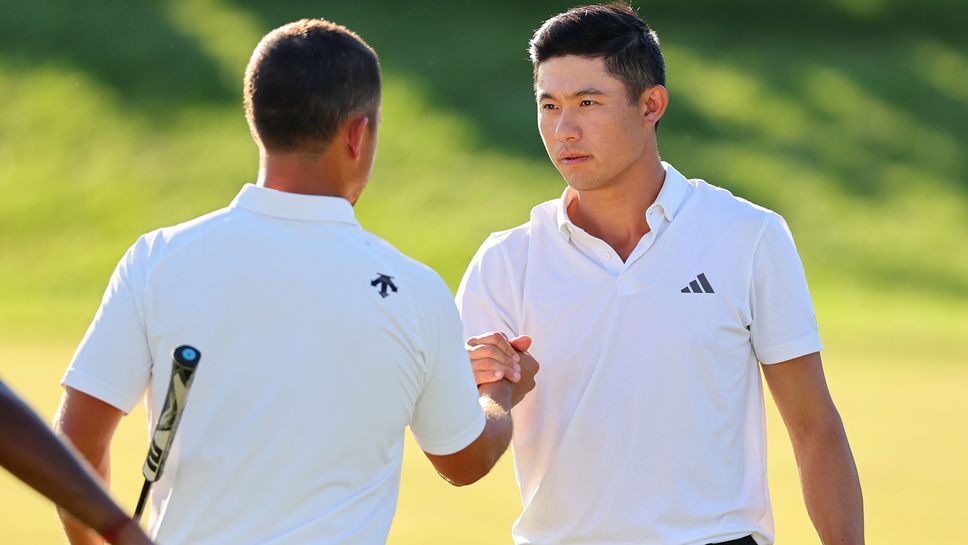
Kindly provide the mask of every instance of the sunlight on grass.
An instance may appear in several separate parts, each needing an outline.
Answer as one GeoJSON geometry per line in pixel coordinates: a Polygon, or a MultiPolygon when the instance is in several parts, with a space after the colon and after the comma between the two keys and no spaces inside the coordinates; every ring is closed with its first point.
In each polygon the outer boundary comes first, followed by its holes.
{"type": "Polygon", "coordinates": [[[242,90],[241,77],[252,51],[260,39],[268,31],[253,15],[218,0],[184,0],[170,3],[164,6],[172,20],[180,28],[196,40],[202,50],[219,64],[221,78],[227,87],[242,90]],[[212,32],[212,21],[218,21],[218,32],[212,32]],[[249,44],[247,49],[240,44],[249,44]]]}
{"type": "MultiPolygon", "coordinates": [[[[869,543],[889,544],[914,543],[928,534],[937,543],[956,543],[968,527],[949,507],[958,503],[968,482],[968,474],[956,469],[967,446],[965,436],[951,431],[957,417],[968,409],[968,400],[962,395],[968,382],[968,360],[926,344],[918,360],[864,355],[846,355],[828,344],[825,365],[831,390],[845,421],[862,477],[865,492],[869,543]],[[913,518],[924,524],[909,524],[913,518]]],[[[455,489],[442,481],[408,435],[399,508],[391,534],[390,545],[459,542],[466,545],[509,543],[509,527],[521,508],[508,455],[484,481],[465,489],[455,489]]],[[[5,342],[0,345],[0,376],[48,420],[52,417],[61,391],[57,384],[74,347],[67,343],[23,344],[5,342]]],[[[794,461],[786,434],[772,403],[768,401],[771,488],[780,542],[789,545],[818,545],[801,499],[794,461]]],[[[0,493],[6,509],[0,510],[0,526],[11,543],[52,544],[62,542],[52,509],[40,497],[5,474],[0,474],[0,493]]],[[[140,407],[123,422],[112,450],[113,494],[130,509],[141,485],[140,470],[147,442],[145,413],[140,407]]]]}
{"type": "Polygon", "coordinates": [[[941,93],[968,106],[968,80],[964,77],[968,72],[968,62],[964,50],[958,51],[939,42],[925,40],[916,45],[911,55],[912,68],[927,82],[941,93]]]}

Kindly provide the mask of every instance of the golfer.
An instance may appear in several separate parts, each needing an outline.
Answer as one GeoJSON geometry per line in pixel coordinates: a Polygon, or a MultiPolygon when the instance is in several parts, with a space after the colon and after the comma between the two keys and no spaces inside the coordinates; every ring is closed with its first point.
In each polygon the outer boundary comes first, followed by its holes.
{"type": "Polygon", "coordinates": [[[138,525],[115,504],[95,479],[90,469],[69,446],[61,442],[38,416],[0,381],[0,465],[55,503],[62,512],[97,532],[105,541],[118,545],[151,545],[151,542],[138,525]]]}
{"type": "MultiPolygon", "coordinates": [[[[183,224],[150,232],[137,240],[115,269],[100,307],[63,380],[66,392],[58,420],[60,429],[107,479],[109,446],[117,423],[146,393],[150,422],[156,422],[170,377],[170,354],[177,345],[192,344],[204,353],[162,478],[152,488],[149,534],[165,545],[373,545],[385,543],[397,500],[405,429],[408,425],[438,472],[455,485],[469,484],[487,473],[508,445],[511,433],[510,406],[533,381],[519,364],[509,377],[478,391],[468,361],[457,311],[447,285],[432,270],[406,257],[358,225],[353,207],[367,183],[376,149],[381,85],[377,56],[363,40],[344,27],[321,20],[303,20],[274,29],[256,46],[244,78],[246,118],[261,155],[257,185],[245,185],[229,206],[183,224]]],[[[98,537],[64,520],[72,545],[99,543],[98,537]]],[[[524,351],[530,339],[514,339],[524,351]]]]}
{"type": "MultiPolygon", "coordinates": [[[[547,20],[530,40],[539,131],[549,157],[568,184],[561,198],[535,206],[526,225],[491,235],[471,261],[456,297],[468,336],[492,331],[533,337],[532,355],[543,365],[538,387],[513,411],[515,462],[523,509],[513,528],[515,543],[537,545],[638,545],[773,544],[774,528],[767,485],[764,404],[760,374],[764,376],[792,439],[808,512],[824,544],[858,545],[863,542],[862,490],[843,426],[826,386],[819,353],[821,343],[804,272],[788,228],[780,216],[703,181],[689,179],[659,157],[656,130],[669,102],[663,59],[656,34],[626,5],[578,7],[547,20]]],[[[496,349],[489,354],[470,353],[475,370],[512,365],[496,349]]],[[[508,349],[499,335],[492,346],[508,349]]],[[[491,380],[486,373],[477,373],[478,382],[491,380]]]]}

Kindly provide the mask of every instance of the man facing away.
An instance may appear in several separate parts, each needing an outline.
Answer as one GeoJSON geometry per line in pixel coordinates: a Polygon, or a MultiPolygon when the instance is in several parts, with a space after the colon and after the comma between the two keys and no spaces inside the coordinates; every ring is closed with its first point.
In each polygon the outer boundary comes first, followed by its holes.
{"type": "MultiPolygon", "coordinates": [[[[261,153],[258,185],[246,185],[229,206],[183,224],[154,231],[139,238],[117,265],[100,307],[63,380],[66,390],[58,416],[58,428],[107,479],[109,445],[118,420],[132,409],[146,390],[149,419],[155,423],[167,388],[172,350],[183,343],[198,347],[203,354],[164,475],[153,488],[149,531],[164,545],[369,545],[384,544],[397,501],[405,426],[409,426],[440,475],[457,485],[473,482],[488,472],[511,440],[510,405],[526,391],[502,380],[476,391],[462,337],[460,321],[448,288],[437,274],[360,228],[352,210],[370,175],[377,142],[380,90],[378,59],[372,49],[348,29],[323,20],[302,20],[271,31],[258,45],[245,72],[244,93],[247,121],[261,153]]],[[[65,516],[65,527],[72,545],[101,542],[65,516]]],[[[518,385],[532,384],[526,371],[519,379],[518,385]]],[[[516,339],[523,351],[530,340],[516,339]]]]}
{"type": "MultiPolygon", "coordinates": [[[[863,543],[862,499],[857,472],[840,418],[826,387],[820,356],[821,343],[804,272],[788,228],[780,216],[700,180],[689,180],[659,157],[655,129],[668,104],[664,63],[656,34],[626,5],[578,7],[547,20],[530,41],[540,133],[547,153],[568,184],[561,198],[535,206],[527,224],[489,237],[468,267],[457,297],[467,336],[489,331],[532,336],[532,354],[542,365],[541,380],[532,394],[514,409],[514,458],[524,510],[513,527],[515,543],[537,545],[639,545],[770,544],[775,538],[767,484],[765,424],[761,369],[788,430],[797,460],[808,512],[824,544],[863,543]]],[[[487,350],[470,350],[478,383],[493,380],[483,370],[507,368],[512,362],[496,348],[508,349],[501,336],[490,336],[487,350]]]]}

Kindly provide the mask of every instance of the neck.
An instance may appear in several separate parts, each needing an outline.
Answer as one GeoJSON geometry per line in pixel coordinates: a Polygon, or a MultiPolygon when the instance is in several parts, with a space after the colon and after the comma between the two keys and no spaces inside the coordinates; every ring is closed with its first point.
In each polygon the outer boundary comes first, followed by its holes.
{"type": "Polygon", "coordinates": [[[354,204],[359,194],[351,180],[347,176],[344,168],[340,168],[325,151],[321,154],[264,152],[260,156],[260,166],[257,185],[275,190],[298,194],[328,196],[344,198],[354,204]]]}
{"type": "Polygon", "coordinates": [[[646,220],[646,211],[655,201],[664,182],[665,172],[657,153],[634,164],[618,176],[616,180],[599,189],[584,191],[573,190],[576,196],[569,205],[567,211],[572,223],[610,245],[622,259],[626,260],[640,240],[650,229],[646,220]]]}

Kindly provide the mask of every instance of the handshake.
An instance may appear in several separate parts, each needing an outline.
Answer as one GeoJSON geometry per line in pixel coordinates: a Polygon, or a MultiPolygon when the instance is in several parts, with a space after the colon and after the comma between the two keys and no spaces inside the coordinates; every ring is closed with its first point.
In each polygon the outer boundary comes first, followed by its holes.
{"type": "Polygon", "coordinates": [[[509,339],[504,333],[492,332],[486,334],[469,338],[466,343],[476,384],[481,391],[500,386],[503,380],[510,382],[512,407],[518,404],[536,385],[535,377],[540,365],[528,351],[532,343],[531,337],[524,335],[509,339]]]}

